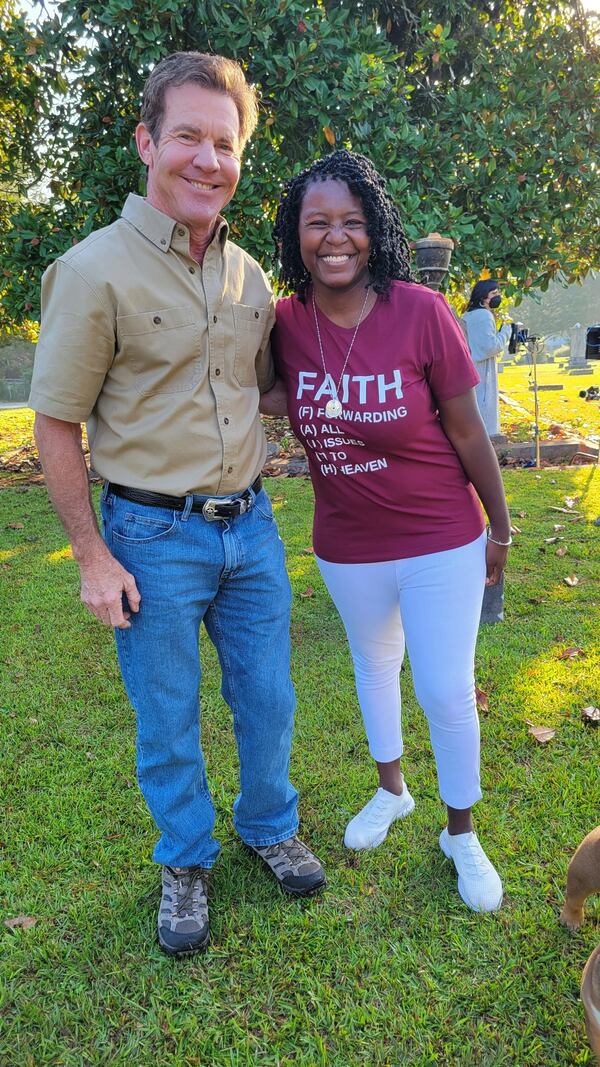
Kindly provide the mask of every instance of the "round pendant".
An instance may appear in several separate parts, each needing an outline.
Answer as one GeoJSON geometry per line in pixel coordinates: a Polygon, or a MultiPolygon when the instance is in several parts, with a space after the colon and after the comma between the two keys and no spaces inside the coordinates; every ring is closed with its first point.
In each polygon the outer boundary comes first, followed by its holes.
{"type": "Polygon", "coordinates": [[[326,403],[325,412],[326,416],[332,418],[338,418],[342,413],[342,405],[340,401],[336,396],[326,403]]]}

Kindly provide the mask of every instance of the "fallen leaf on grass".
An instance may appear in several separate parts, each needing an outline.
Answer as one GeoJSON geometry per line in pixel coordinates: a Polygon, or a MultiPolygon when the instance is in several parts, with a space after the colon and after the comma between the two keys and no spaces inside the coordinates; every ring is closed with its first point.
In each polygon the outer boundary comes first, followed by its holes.
{"type": "Polygon", "coordinates": [[[600,708],[589,706],[582,709],[581,714],[581,719],[587,724],[595,726],[598,726],[600,722],[600,708]]]}
{"type": "Polygon", "coordinates": [[[586,656],[586,651],[582,648],[573,646],[563,650],[558,656],[559,659],[573,659],[586,656]]]}
{"type": "Polygon", "coordinates": [[[305,591],[300,593],[299,595],[304,598],[308,598],[314,596],[314,588],[309,586],[305,591]]]}
{"type": "Polygon", "coordinates": [[[550,537],[545,539],[545,543],[548,544],[553,544],[555,543],[560,539],[556,536],[552,537],[550,537]]]}
{"type": "Polygon", "coordinates": [[[478,709],[484,712],[489,712],[489,707],[488,694],[477,686],[475,687],[476,703],[478,709]]]}
{"type": "Polygon", "coordinates": [[[555,551],[556,556],[560,557],[561,558],[565,556],[568,552],[568,548],[565,546],[561,546],[555,551]]]}
{"type": "Polygon", "coordinates": [[[4,920],[4,925],[8,928],[12,930],[17,928],[21,928],[26,930],[31,928],[37,923],[37,919],[31,916],[19,915],[18,917],[4,920]]]}
{"type": "Polygon", "coordinates": [[[534,737],[537,742],[541,744],[545,744],[551,740],[555,735],[556,731],[553,729],[534,725],[530,720],[526,720],[529,727],[529,734],[534,737]]]}
{"type": "Polygon", "coordinates": [[[570,586],[568,587],[573,587],[579,584],[579,580],[576,575],[566,576],[563,580],[566,585],[570,586]]]}
{"type": "Polygon", "coordinates": [[[9,529],[19,530],[24,529],[24,523],[12,522],[7,524],[6,528],[9,529]]]}
{"type": "Polygon", "coordinates": [[[514,525],[511,525],[510,530],[510,534],[513,535],[517,535],[522,533],[522,530],[518,527],[514,525]]]}
{"type": "Polygon", "coordinates": [[[517,513],[518,517],[522,519],[526,517],[526,512],[524,511],[520,511],[518,512],[517,513]]]}
{"type": "Polygon", "coordinates": [[[577,502],[581,499],[579,496],[573,497],[567,496],[563,499],[568,509],[572,509],[577,502]]]}
{"type": "MultiPolygon", "coordinates": [[[[556,506],[549,506],[551,507],[548,509],[572,516],[574,514],[569,508],[565,508],[556,506]]],[[[578,517],[581,517],[579,513],[577,513],[578,517]]]]}
{"type": "Polygon", "coordinates": [[[552,529],[556,532],[560,531],[565,529],[567,527],[563,524],[554,524],[552,529]]]}
{"type": "Polygon", "coordinates": [[[306,548],[302,550],[302,555],[312,555],[314,554],[314,550],[311,546],[306,548]]]}

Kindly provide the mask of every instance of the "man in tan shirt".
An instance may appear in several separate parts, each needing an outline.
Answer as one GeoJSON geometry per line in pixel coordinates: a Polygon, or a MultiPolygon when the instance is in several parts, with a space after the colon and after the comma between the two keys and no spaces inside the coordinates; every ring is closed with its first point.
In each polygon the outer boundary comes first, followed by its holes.
{"type": "Polygon", "coordinates": [[[320,862],[298,838],[297,794],[288,777],[295,699],[289,675],[289,588],[282,546],[260,475],[267,448],[258,413],[259,396],[275,382],[268,340],[273,320],[273,297],[260,265],[228,239],[228,226],[220,213],[236,191],[243,147],[257,123],[256,99],[239,66],[223,57],[175,52],[157,65],[147,81],[136,139],[139,155],[148,168],[147,197],[129,196],[120,219],[77,244],[47,269],[42,286],[42,322],[30,400],[36,412],[36,437],[51,499],[68,533],[81,574],[81,599],[100,621],[114,627],[124,684],[136,712],[138,781],[161,835],[153,856],[162,866],[163,891],[158,921],[159,944],[169,955],[185,955],[205,948],[209,938],[207,875],[220,850],[213,834],[215,818],[200,742],[198,633],[203,622],[220,656],[223,694],[232,710],[240,763],[240,792],[234,805],[234,824],[243,841],[267,864],[285,890],[297,895],[311,894],[326,883],[320,862]],[[81,446],[81,423],[86,421],[94,469],[106,480],[102,494],[103,540],[96,524],[81,446]]]}

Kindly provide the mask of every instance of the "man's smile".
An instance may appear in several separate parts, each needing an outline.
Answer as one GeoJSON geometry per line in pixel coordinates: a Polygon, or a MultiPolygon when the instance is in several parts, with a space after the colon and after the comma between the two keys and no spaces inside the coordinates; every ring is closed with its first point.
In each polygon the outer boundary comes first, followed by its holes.
{"type": "Polygon", "coordinates": [[[186,178],[184,179],[189,185],[190,183],[193,187],[202,191],[212,191],[220,186],[215,184],[211,184],[191,179],[186,178]]]}

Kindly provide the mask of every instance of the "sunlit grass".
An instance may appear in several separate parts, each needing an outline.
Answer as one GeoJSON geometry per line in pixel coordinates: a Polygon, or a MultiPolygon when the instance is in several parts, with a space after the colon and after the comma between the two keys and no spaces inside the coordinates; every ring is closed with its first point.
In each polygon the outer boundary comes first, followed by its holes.
{"type": "MultiPolygon", "coordinates": [[[[537,369],[538,384],[542,386],[553,384],[563,386],[560,391],[539,390],[538,396],[541,433],[547,435],[553,425],[561,425],[581,436],[593,438],[600,434],[600,401],[587,401],[579,396],[579,392],[594,384],[600,384],[600,367],[597,362],[590,361],[589,365],[592,369],[592,375],[573,375],[568,373],[567,367],[560,364],[540,364],[537,369]]],[[[528,410],[528,417],[521,414],[511,407],[500,402],[501,430],[510,437],[526,438],[533,433],[534,395],[530,388],[533,383],[533,371],[530,365],[505,366],[498,379],[500,393],[504,393],[528,410]]]]}

